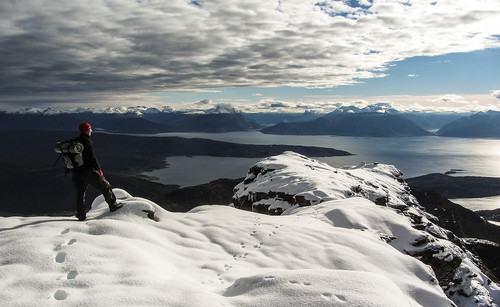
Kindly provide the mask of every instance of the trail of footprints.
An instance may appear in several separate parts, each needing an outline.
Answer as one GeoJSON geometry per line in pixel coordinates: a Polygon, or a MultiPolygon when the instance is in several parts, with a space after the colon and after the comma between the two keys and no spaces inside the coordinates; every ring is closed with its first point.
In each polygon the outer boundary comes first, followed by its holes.
{"type": "MultiPolygon", "coordinates": [[[[65,249],[65,247],[69,246],[77,242],[75,238],[69,240],[66,244],[58,244],[54,249],[57,253],[54,259],[56,263],[60,264],[64,264],[67,256],[67,252],[61,250],[65,249]]],[[[59,289],[52,295],[56,300],[61,301],[65,300],[69,296],[68,292],[64,290],[59,289]]],[[[345,298],[337,296],[330,293],[322,293],[323,297],[328,300],[339,302],[343,302],[345,298]]],[[[78,276],[79,272],[75,269],[68,272],[67,271],[66,280],[73,280],[78,276]]],[[[269,233],[268,236],[271,237],[277,234],[277,230],[284,225],[280,225],[278,226],[274,226],[275,230],[269,233]]],[[[237,260],[237,258],[246,258],[248,255],[248,253],[244,253],[242,254],[233,256],[234,260],[237,260]]],[[[265,242],[261,242],[258,244],[254,244],[252,248],[258,249],[262,248],[265,242]]],[[[224,266],[225,271],[227,272],[232,269],[232,265],[226,264],[224,266]]],[[[261,226],[260,218],[256,218],[256,223],[255,221],[254,226],[261,226]]],[[[217,276],[220,283],[223,284],[224,282],[220,272],[217,276]]],[[[62,230],[61,235],[64,235],[70,232],[69,228],[62,230]]],[[[249,236],[255,237],[258,235],[258,231],[254,230],[249,236]]],[[[293,285],[299,284],[299,282],[295,280],[292,280],[288,282],[293,285]]],[[[246,249],[246,244],[241,241],[240,245],[242,249],[246,249]]],[[[312,284],[308,282],[304,282],[303,285],[307,286],[311,286],[312,284]]],[[[267,278],[274,278],[274,276],[266,277],[267,278]]]]}
{"type": "MultiPolygon", "coordinates": [[[[327,301],[329,301],[336,305],[337,304],[343,304],[347,302],[347,298],[345,296],[341,295],[337,295],[330,292],[324,292],[320,295],[327,301]]],[[[299,285],[308,286],[306,287],[312,286],[312,282],[300,282],[296,280],[291,280],[290,279],[289,284],[294,285],[301,286],[299,285]]]]}
{"type": "MultiPolygon", "coordinates": [[[[59,264],[63,264],[66,262],[67,252],[63,250],[68,246],[70,246],[78,241],[75,239],[71,239],[66,243],[58,244],[54,249],[57,253],[54,259],[55,262],[59,264]]],[[[59,289],[53,295],[54,298],[59,301],[65,300],[69,295],[67,291],[59,289]]],[[[77,270],[70,270],[66,275],[66,280],[72,280],[76,278],[79,274],[77,270]]],[[[69,228],[62,230],[61,235],[64,235],[70,232],[69,228]]]]}
{"type": "MultiPolygon", "coordinates": [[[[240,254],[234,254],[233,256],[233,260],[243,259],[247,257],[249,255],[248,251],[240,254]]],[[[272,232],[268,233],[268,237],[271,237],[277,234],[277,230],[282,227],[284,226],[282,225],[278,225],[280,226],[274,226],[274,230],[272,232]]],[[[257,249],[261,249],[264,245],[263,239],[261,239],[262,241],[261,240],[258,244],[254,244],[253,243],[252,248],[257,249]]],[[[249,234],[251,237],[255,237],[259,236],[259,232],[263,232],[265,231],[260,229],[258,230],[254,230],[253,232],[249,234]]],[[[260,219],[261,218],[256,218],[255,223],[254,221],[254,226],[261,226],[260,219]]],[[[226,272],[229,271],[232,267],[232,265],[226,264],[224,266],[226,272]]],[[[223,284],[224,282],[221,276],[223,274],[219,273],[217,275],[218,278],[220,283],[223,284]]],[[[248,245],[244,242],[240,242],[240,246],[242,249],[246,249],[246,245],[248,245]]],[[[263,235],[261,234],[260,234],[261,237],[263,235]]]]}

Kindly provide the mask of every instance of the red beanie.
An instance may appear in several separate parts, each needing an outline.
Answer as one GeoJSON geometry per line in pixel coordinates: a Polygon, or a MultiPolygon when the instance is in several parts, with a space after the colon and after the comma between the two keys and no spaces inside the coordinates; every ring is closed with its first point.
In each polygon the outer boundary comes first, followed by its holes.
{"type": "Polygon", "coordinates": [[[80,133],[84,133],[88,131],[92,128],[90,124],[88,123],[81,123],[78,128],[80,133]]]}

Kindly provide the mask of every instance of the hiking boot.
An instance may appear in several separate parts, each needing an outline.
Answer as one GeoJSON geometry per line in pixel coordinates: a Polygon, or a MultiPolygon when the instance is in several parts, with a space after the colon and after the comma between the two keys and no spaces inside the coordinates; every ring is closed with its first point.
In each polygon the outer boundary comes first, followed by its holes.
{"type": "Polygon", "coordinates": [[[79,221],[84,221],[86,219],[86,215],[84,212],[83,214],[77,213],[76,216],[77,217],[79,221]]]}
{"type": "Polygon", "coordinates": [[[122,203],[115,203],[114,205],[110,205],[109,207],[111,212],[113,212],[117,210],[122,207],[123,207],[124,204],[122,203]]]}

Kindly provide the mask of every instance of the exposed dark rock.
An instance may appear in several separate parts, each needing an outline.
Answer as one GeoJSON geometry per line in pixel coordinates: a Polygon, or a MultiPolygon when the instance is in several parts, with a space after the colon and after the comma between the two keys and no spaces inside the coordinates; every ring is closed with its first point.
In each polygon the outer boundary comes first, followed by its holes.
{"type": "Polygon", "coordinates": [[[144,213],[146,213],[146,215],[149,219],[154,220],[156,221],[155,216],[155,212],[152,210],[143,210],[144,213]]]}
{"type": "Polygon", "coordinates": [[[471,239],[464,239],[463,241],[467,249],[472,252],[479,257],[480,261],[478,261],[479,266],[483,272],[495,282],[500,284],[500,261],[497,260],[500,254],[500,244],[485,240],[471,239]]]}
{"type": "Polygon", "coordinates": [[[281,214],[284,210],[280,209],[269,210],[270,205],[259,201],[275,199],[284,201],[289,203],[291,206],[298,205],[302,207],[305,206],[309,206],[312,204],[304,196],[296,195],[291,195],[281,192],[270,191],[268,192],[251,192],[245,197],[237,198],[239,197],[233,197],[233,203],[235,207],[244,210],[267,214],[276,215],[281,214]]]}
{"type": "Polygon", "coordinates": [[[423,246],[433,241],[434,241],[431,236],[425,235],[423,235],[418,238],[412,243],[413,246],[418,247],[423,246]]]}
{"type": "Polygon", "coordinates": [[[438,280],[440,285],[446,293],[449,289],[461,281],[455,281],[454,278],[456,269],[461,265],[462,259],[456,255],[450,253],[444,256],[440,254],[445,250],[441,247],[436,247],[430,244],[424,248],[417,251],[408,252],[410,255],[419,259],[426,264],[431,266],[438,280]]]}
{"type": "Polygon", "coordinates": [[[472,211],[450,201],[437,192],[411,184],[412,193],[417,199],[420,205],[424,207],[427,211],[438,218],[437,224],[442,227],[451,231],[460,238],[468,238],[473,237],[492,241],[500,244],[500,227],[487,222],[478,215],[472,211]]]}
{"type": "MultiPolygon", "coordinates": [[[[430,212],[438,218],[436,224],[451,231],[455,235],[462,238],[478,238],[486,240],[493,241],[493,245],[479,243],[476,247],[476,242],[484,242],[481,240],[467,240],[464,248],[466,248],[478,256],[481,260],[483,271],[488,277],[496,281],[500,280],[500,270],[498,262],[498,256],[500,252],[498,245],[500,241],[500,227],[487,222],[474,212],[450,201],[437,192],[416,186],[412,185],[412,193],[423,207],[425,207],[427,212],[430,212]]],[[[449,233],[447,238],[458,245],[462,245],[463,240],[458,241],[449,233]]]]}

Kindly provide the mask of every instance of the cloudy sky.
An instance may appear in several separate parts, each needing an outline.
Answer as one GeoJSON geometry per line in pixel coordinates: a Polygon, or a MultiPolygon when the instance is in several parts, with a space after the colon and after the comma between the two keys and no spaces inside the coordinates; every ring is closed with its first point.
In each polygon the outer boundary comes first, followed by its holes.
{"type": "Polygon", "coordinates": [[[164,105],[177,106],[203,101],[205,105],[230,103],[243,110],[325,110],[343,104],[387,103],[410,109],[459,110],[500,109],[500,2],[496,0],[304,0],[73,0],[2,0],[0,6],[0,109],[28,106],[164,105]]]}

